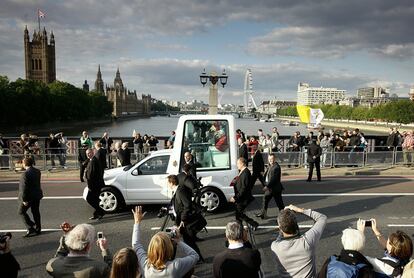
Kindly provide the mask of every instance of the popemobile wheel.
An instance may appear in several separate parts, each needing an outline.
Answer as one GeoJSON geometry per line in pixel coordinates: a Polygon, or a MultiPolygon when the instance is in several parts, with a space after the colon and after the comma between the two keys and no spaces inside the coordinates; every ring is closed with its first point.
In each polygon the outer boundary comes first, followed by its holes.
{"type": "Polygon", "coordinates": [[[222,192],[219,190],[215,188],[211,187],[206,187],[201,190],[200,198],[199,196],[198,201],[201,207],[205,208],[208,212],[216,212],[223,206],[225,202],[225,198],[222,192]]]}
{"type": "Polygon", "coordinates": [[[110,213],[115,212],[119,210],[123,207],[124,202],[122,197],[120,193],[115,189],[111,187],[105,187],[101,190],[100,197],[99,195],[100,201],[99,205],[106,213],[110,213]]]}

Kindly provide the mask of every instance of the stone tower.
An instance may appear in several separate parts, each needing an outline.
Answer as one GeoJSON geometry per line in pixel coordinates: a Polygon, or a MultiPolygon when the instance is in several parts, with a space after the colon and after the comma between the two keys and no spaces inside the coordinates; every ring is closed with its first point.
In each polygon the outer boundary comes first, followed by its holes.
{"type": "Polygon", "coordinates": [[[50,83],[56,80],[56,70],[55,47],[55,41],[53,32],[51,32],[50,37],[50,41],[49,43],[45,27],[42,32],[36,32],[35,30],[31,42],[30,39],[28,30],[26,25],[24,32],[25,67],[26,79],[31,80],[35,80],[40,81],[46,84],[50,83]]]}
{"type": "Polygon", "coordinates": [[[119,66],[117,69],[116,76],[114,80],[114,88],[119,91],[123,91],[124,89],[123,83],[120,75],[119,66]]]}
{"type": "Polygon", "coordinates": [[[102,73],[101,75],[100,64],[98,67],[97,78],[95,82],[95,91],[103,95],[104,93],[104,83],[102,79],[102,73]]]}

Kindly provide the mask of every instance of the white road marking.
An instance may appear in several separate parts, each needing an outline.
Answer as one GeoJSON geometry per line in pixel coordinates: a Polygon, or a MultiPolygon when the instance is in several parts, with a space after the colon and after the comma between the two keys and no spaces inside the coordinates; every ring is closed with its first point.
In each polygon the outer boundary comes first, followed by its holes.
{"type": "MultiPolygon", "coordinates": [[[[335,196],[414,196],[414,191],[412,194],[411,192],[407,193],[383,193],[385,192],[379,193],[373,193],[369,192],[365,193],[363,192],[361,193],[308,193],[288,194],[282,194],[282,196],[287,197],[314,197],[335,196]]],[[[255,194],[252,196],[257,197],[261,197],[265,194],[255,194]]]]}
{"type": "MultiPolygon", "coordinates": [[[[63,183],[81,183],[80,181],[74,180],[55,180],[57,181],[52,180],[48,180],[46,181],[41,181],[41,184],[56,184],[63,183]]],[[[0,184],[19,184],[19,181],[0,181],[0,184]]]]}
{"type": "MultiPolygon", "coordinates": [[[[9,232],[16,233],[23,232],[27,232],[27,230],[25,229],[12,229],[10,230],[0,230],[1,233],[9,232]]],[[[49,232],[62,231],[61,229],[42,229],[42,232],[49,232]]]]}
{"type": "MultiPolygon", "coordinates": [[[[378,175],[356,176],[352,176],[348,175],[346,176],[326,176],[323,181],[335,181],[339,179],[343,179],[343,181],[345,177],[348,181],[349,179],[366,180],[378,180],[376,179],[392,180],[396,179],[397,180],[414,180],[414,176],[410,175],[406,176],[385,176],[383,177],[378,175]]],[[[45,180],[40,182],[43,184],[54,184],[75,183],[82,183],[78,180],[45,180]]],[[[302,178],[298,177],[303,175],[297,175],[295,176],[284,176],[282,177],[282,181],[298,181],[303,180],[304,182],[304,178],[302,178]]],[[[17,184],[20,182],[17,180],[14,180],[10,181],[0,181],[0,184],[17,184]]],[[[302,176],[306,178],[306,173],[302,176]]]]}
{"type": "MultiPolygon", "coordinates": [[[[43,197],[43,199],[53,200],[57,200],[74,199],[83,199],[83,197],[81,196],[45,196],[47,197],[43,197]]],[[[1,197],[0,200],[16,200],[19,198],[15,197],[1,197]]]]}
{"type": "MultiPolygon", "coordinates": [[[[365,193],[361,192],[363,193],[309,193],[287,194],[283,194],[284,197],[315,197],[338,196],[414,196],[414,192],[406,193],[400,193],[396,192],[386,193],[383,192],[379,193],[373,193],[369,192],[365,193]]],[[[77,199],[83,199],[83,197],[81,196],[46,196],[42,199],[54,200],[77,199]]],[[[10,200],[17,200],[17,197],[0,197],[0,201],[5,200],[3,201],[10,200]]],[[[252,196],[257,197],[263,197],[263,194],[255,194],[252,196]]]]}

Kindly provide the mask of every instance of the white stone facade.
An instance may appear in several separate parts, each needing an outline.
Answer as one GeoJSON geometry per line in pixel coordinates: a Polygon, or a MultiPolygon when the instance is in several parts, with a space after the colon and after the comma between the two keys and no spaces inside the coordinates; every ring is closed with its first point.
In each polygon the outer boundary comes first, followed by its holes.
{"type": "Polygon", "coordinates": [[[299,83],[298,86],[297,96],[297,100],[299,105],[303,105],[326,104],[334,104],[338,103],[345,98],[346,90],[339,90],[336,88],[312,87],[307,83],[299,83]]]}

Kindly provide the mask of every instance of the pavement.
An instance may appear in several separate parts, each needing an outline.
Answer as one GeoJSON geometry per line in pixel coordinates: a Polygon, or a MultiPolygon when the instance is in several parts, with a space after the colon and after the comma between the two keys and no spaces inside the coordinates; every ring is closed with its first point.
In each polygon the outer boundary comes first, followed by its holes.
{"type": "MultiPolygon", "coordinates": [[[[414,201],[414,169],[402,167],[388,168],[375,167],[362,169],[346,168],[322,169],[323,182],[305,183],[306,169],[283,169],[284,199],[285,205],[294,204],[301,207],[314,209],[328,216],[328,222],[316,252],[318,270],[329,255],[338,254],[341,248],[341,231],[348,227],[356,227],[356,220],[360,218],[365,219],[376,218],[381,231],[385,235],[399,229],[404,231],[410,235],[414,234],[414,201]]],[[[17,194],[19,173],[0,172],[0,209],[1,213],[0,230],[13,232],[12,251],[21,265],[22,270],[19,277],[48,277],[45,268],[46,263],[55,253],[61,233],[59,226],[64,220],[72,224],[81,223],[91,223],[99,231],[103,231],[109,242],[110,248],[113,253],[123,247],[130,246],[133,221],[130,207],[119,213],[107,215],[100,221],[89,221],[92,210],[80,196],[85,185],[77,180],[77,170],[43,173],[42,187],[46,196],[41,202],[42,227],[44,231],[40,236],[24,239],[24,225],[17,215],[17,194]]],[[[198,243],[207,262],[196,266],[196,275],[200,277],[211,277],[213,256],[224,249],[224,226],[234,218],[233,208],[229,205],[217,213],[207,215],[208,232],[199,234],[205,241],[198,243]]],[[[275,277],[274,256],[270,249],[270,245],[277,235],[276,223],[277,209],[272,201],[268,212],[269,218],[264,220],[259,219],[260,229],[253,233],[262,256],[262,267],[267,277],[275,277]]],[[[162,219],[156,218],[160,205],[148,205],[143,207],[147,213],[142,224],[142,237],[145,247],[162,223],[162,219]]],[[[364,254],[379,257],[383,252],[371,230],[367,227],[364,254]]],[[[254,192],[256,199],[248,214],[252,215],[260,209],[262,192],[261,186],[256,185],[254,192]]],[[[301,231],[305,232],[313,222],[300,215],[298,218],[301,231]]],[[[99,258],[99,251],[94,246],[90,257],[99,258]]]]}

